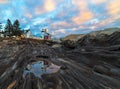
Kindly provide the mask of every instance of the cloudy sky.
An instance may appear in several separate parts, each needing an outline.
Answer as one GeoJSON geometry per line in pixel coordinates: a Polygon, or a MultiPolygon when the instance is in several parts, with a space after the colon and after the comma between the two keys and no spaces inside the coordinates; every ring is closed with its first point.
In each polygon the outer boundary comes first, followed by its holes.
{"type": "Polygon", "coordinates": [[[25,28],[26,29],[30,28],[34,35],[35,34],[39,34],[42,28],[48,28],[50,33],[54,36],[57,37],[66,36],[64,35],[72,34],[76,34],[87,33],[91,31],[100,30],[111,27],[120,27],[120,0],[0,0],[0,22],[4,24],[8,18],[11,19],[12,23],[15,19],[18,19],[19,20],[21,24],[21,28],[25,28]]]}

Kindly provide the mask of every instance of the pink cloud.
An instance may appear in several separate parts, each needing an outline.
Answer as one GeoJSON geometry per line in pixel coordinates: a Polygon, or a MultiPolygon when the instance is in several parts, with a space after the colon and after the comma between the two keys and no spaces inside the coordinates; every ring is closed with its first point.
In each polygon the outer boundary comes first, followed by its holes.
{"type": "Polygon", "coordinates": [[[37,15],[42,14],[46,12],[44,8],[41,6],[37,6],[35,9],[35,14],[37,15]]]}
{"type": "Polygon", "coordinates": [[[25,13],[25,17],[26,17],[31,19],[32,17],[33,16],[29,13],[25,13]]]}
{"type": "Polygon", "coordinates": [[[0,4],[4,4],[8,3],[8,0],[0,0],[0,4]]]}
{"type": "Polygon", "coordinates": [[[64,21],[60,21],[62,22],[57,22],[50,25],[54,28],[60,27],[67,26],[67,27],[71,25],[70,24],[64,21]]]}
{"type": "Polygon", "coordinates": [[[92,2],[94,4],[101,4],[107,2],[105,1],[110,1],[108,0],[90,0],[90,2],[92,2]]]}
{"type": "Polygon", "coordinates": [[[108,24],[114,23],[115,22],[120,19],[120,15],[116,15],[118,16],[113,16],[115,17],[112,16],[102,21],[96,25],[96,26],[100,27],[105,26],[108,24]]]}

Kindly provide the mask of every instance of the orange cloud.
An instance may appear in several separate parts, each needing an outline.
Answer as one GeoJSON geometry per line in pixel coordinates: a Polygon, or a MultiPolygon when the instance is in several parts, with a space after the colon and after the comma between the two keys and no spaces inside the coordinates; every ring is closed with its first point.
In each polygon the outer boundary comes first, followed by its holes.
{"type": "Polygon", "coordinates": [[[4,4],[8,2],[8,0],[0,0],[0,4],[4,4]]]}
{"type": "Polygon", "coordinates": [[[48,11],[53,11],[55,9],[56,5],[54,0],[46,0],[44,6],[45,10],[48,11]]]}
{"type": "Polygon", "coordinates": [[[45,1],[43,6],[37,6],[35,9],[35,14],[37,15],[45,13],[50,12],[54,10],[55,10],[56,6],[56,4],[54,0],[47,0],[45,1]]]}
{"type": "Polygon", "coordinates": [[[110,2],[107,7],[108,13],[111,15],[116,15],[120,14],[120,1],[118,0],[114,0],[110,2]]]}
{"type": "Polygon", "coordinates": [[[91,12],[87,11],[81,13],[80,14],[72,19],[74,23],[75,22],[76,24],[80,24],[92,19],[93,18],[93,14],[91,12]]]}
{"type": "Polygon", "coordinates": [[[77,24],[79,24],[84,23],[84,22],[92,19],[93,18],[93,14],[89,9],[86,1],[84,0],[78,1],[80,0],[74,0],[73,4],[77,7],[75,8],[78,8],[78,13],[79,11],[78,15],[77,15],[73,18],[72,19],[73,22],[77,24]]]}

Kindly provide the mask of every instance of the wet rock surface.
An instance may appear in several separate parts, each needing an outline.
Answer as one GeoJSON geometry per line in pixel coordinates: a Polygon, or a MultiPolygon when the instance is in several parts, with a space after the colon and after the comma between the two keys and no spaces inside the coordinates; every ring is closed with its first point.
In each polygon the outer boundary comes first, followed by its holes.
{"type": "Polygon", "coordinates": [[[120,89],[120,44],[108,46],[102,47],[104,46],[85,46],[80,47],[80,46],[73,49],[67,50],[59,46],[52,47],[51,45],[45,44],[41,44],[41,42],[32,40],[30,39],[26,41],[24,38],[19,45],[15,40],[13,43],[13,40],[5,42],[0,42],[0,89],[120,89]]]}

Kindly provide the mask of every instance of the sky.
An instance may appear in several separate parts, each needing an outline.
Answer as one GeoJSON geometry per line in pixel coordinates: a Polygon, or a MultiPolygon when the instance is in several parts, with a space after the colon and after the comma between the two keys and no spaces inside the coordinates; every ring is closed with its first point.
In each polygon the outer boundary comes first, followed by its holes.
{"type": "Polygon", "coordinates": [[[21,28],[26,29],[30,29],[34,35],[36,35],[40,34],[41,29],[46,28],[47,28],[50,34],[54,37],[62,37],[71,34],[81,34],[91,32],[91,31],[102,30],[105,28],[118,27],[120,27],[120,0],[0,0],[0,21],[3,25],[5,24],[7,19],[9,18],[12,22],[12,23],[17,19],[19,20],[21,28]]]}

